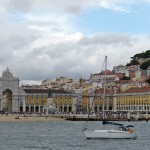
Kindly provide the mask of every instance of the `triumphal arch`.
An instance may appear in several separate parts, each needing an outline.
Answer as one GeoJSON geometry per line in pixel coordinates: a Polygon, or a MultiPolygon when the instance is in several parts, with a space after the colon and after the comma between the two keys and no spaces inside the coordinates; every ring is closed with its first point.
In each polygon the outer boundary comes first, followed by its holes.
{"type": "Polygon", "coordinates": [[[15,113],[13,112],[22,113],[40,113],[44,112],[44,108],[46,103],[47,103],[48,93],[48,89],[42,89],[38,87],[33,87],[19,86],[19,81],[20,81],[18,77],[14,77],[11,71],[10,71],[8,67],[7,69],[3,71],[2,76],[1,78],[0,76],[0,113],[15,113]]]}
{"type": "Polygon", "coordinates": [[[22,113],[30,113],[28,114],[35,113],[44,113],[44,112],[47,107],[47,111],[49,108],[51,112],[52,110],[49,105],[53,105],[55,109],[56,108],[61,112],[71,112],[71,110],[74,105],[73,101],[69,93],[62,90],[52,90],[50,93],[50,89],[39,87],[41,86],[21,86],[19,85],[19,81],[20,81],[18,77],[14,77],[11,71],[8,68],[2,72],[2,77],[0,77],[0,113],[15,113],[13,112],[22,113]],[[63,95],[65,98],[65,104],[63,105],[61,101],[60,106],[56,106],[55,103],[54,105],[51,97],[53,93],[54,97],[55,99],[56,97],[56,105],[58,102],[58,97],[61,97],[61,100],[63,95]]]}
{"type": "Polygon", "coordinates": [[[19,82],[19,78],[17,77],[13,77],[13,75],[9,69],[8,67],[4,72],[3,70],[2,77],[0,77],[0,110],[1,110],[5,112],[11,113],[12,112],[18,112],[19,106],[19,97],[20,93],[19,82]]]}

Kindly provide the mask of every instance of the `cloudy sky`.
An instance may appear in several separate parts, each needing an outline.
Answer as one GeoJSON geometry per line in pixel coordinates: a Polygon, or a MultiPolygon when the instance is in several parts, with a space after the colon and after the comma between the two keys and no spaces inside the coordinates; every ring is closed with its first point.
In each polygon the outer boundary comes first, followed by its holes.
{"type": "Polygon", "coordinates": [[[91,73],[96,73],[101,72],[105,54],[108,56],[108,69],[112,70],[113,66],[120,65],[118,64],[126,65],[136,53],[140,53],[149,49],[150,33],[150,0],[74,0],[0,0],[0,48],[1,52],[0,57],[0,73],[8,67],[12,71],[13,75],[18,77],[24,81],[31,80],[39,81],[50,78],[54,79],[55,77],[65,76],[71,78],[89,77],[91,73]]]}

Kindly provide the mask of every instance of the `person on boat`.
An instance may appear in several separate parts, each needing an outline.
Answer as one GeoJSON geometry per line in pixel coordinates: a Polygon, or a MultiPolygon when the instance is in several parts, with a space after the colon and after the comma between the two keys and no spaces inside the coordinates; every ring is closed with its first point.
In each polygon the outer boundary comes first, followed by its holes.
{"type": "Polygon", "coordinates": [[[128,127],[128,132],[133,133],[135,131],[133,129],[129,128],[128,127]]]}

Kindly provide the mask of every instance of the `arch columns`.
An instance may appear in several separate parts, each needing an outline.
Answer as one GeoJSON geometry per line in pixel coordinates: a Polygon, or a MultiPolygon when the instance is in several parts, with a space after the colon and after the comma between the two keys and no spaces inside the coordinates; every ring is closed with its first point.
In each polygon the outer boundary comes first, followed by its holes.
{"type": "Polygon", "coordinates": [[[26,110],[25,99],[23,99],[23,112],[27,111],[26,110]]]}
{"type": "Polygon", "coordinates": [[[39,113],[41,113],[41,109],[40,111],[41,107],[40,105],[39,108],[39,113]]]}
{"type": "Polygon", "coordinates": [[[34,114],[36,111],[36,106],[34,106],[34,114]]]}
{"type": "Polygon", "coordinates": [[[11,106],[12,104],[11,108],[12,106],[12,112],[19,112],[20,107],[19,102],[19,97],[17,96],[12,95],[12,101],[11,106]]]}

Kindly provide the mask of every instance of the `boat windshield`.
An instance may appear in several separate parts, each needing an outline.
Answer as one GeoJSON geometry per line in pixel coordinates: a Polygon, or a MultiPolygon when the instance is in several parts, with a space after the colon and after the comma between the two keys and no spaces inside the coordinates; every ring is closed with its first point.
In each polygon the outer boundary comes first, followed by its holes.
{"type": "Polygon", "coordinates": [[[124,127],[124,125],[122,124],[117,123],[113,122],[105,121],[104,119],[103,124],[104,125],[108,125],[106,124],[112,125],[116,125],[114,126],[118,125],[116,126],[124,127]]]}
{"type": "Polygon", "coordinates": [[[127,125],[126,128],[134,128],[134,126],[132,125],[127,125]]]}

